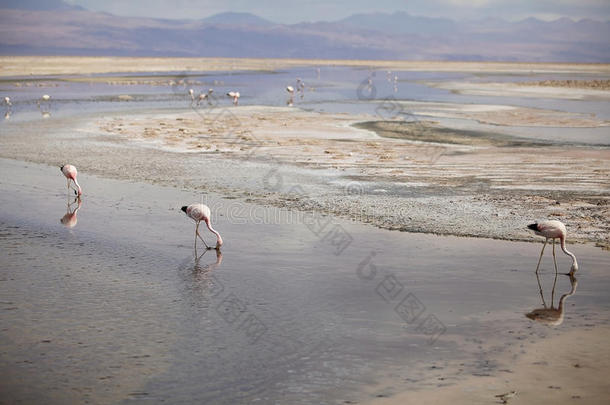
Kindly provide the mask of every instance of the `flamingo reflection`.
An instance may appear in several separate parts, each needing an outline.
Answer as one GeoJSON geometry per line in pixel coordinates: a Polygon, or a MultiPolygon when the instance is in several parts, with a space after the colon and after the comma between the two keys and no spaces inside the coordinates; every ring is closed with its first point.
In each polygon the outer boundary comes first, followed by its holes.
{"type": "Polygon", "coordinates": [[[60,220],[61,223],[68,228],[73,228],[77,223],[77,211],[81,208],[82,202],[81,198],[78,196],[74,198],[74,201],[70,202],[70,199],[68,199],[67,208],[67,212],[60,220]],[[74,204],[78,205],[73,209],[72,208],[74,204]]]}
{"type": "Polygon", "coordinates": [[[557,279],[557,275],[555,275],[551,296],[550,308],[545,301],[543,291],[538,273],[536,273],[540,294],[542,301],[543,307],[535,309],[524,315],[532,320],[551,326],[558,326],[562,324],[564,320],[565,310],[565,303],[566,299],[575,293],[578,283],[576,278],[571,274],[566,275],[570,278],[571,290],[567,293],[562,295],[559,300],[556,309],[554,306],[554,295],[557,279]]]}
{"type": "Polygon", "coordinates": [[[195,259],[193,268],[193,272],[200,274],[207,273],[212,271],[221,265],[223,256],[220,250],[216,250],[216,261],[213,263],[209,263],[201,266],[201,260],[205,254],[210,250],[205,248],[201,255],[197,256],[197,252],[195,249],[195,259]]]}

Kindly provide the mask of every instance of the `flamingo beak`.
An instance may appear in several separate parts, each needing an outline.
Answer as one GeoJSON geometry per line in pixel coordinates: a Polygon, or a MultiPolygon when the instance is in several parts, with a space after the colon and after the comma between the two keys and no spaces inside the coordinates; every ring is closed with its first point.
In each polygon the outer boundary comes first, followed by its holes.
{"type": "Polygon", "coordinates": [[[186,213],[187,209],[187,206],[183,206],[182,205],[181,210],[186,213]]]}

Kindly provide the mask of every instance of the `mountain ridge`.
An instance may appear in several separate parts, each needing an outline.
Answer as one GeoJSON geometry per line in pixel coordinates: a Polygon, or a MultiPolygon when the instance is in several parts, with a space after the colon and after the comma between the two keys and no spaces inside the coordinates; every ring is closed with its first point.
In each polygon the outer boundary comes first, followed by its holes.
{"type": "MultiPolygon", "coordinates": [[[[249,13],[219,13],[203,19],[186,19],[180,20],[139,17],[119,17],[111,14],[86,10],[81,7],[67,8],[61,0],[53,0],[47,3],[49,9],[36,11],[28,8],[0,10],[0,54],[88,55],[179,56],[239,57],[365,59],[514,61],[551,62],[610,62],[610,23],[587,19],[575,21],[566,17],[552,21],[543,21],[532,17],[514,22],[493,18],[464,22],[450,19],[414,16],[406,12],[356,14],[337,21],[321,21],[292,24],[279,24],[249,13]]],[[[24,6],[31,7],[41,0],[27,0],[24,6]]]]}

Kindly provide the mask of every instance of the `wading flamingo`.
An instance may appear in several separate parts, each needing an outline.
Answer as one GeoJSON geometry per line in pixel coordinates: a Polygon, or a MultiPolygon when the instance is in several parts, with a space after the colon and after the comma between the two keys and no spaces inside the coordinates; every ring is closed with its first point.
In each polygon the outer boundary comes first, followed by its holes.
{"type": "Polygon", "coordinates": [[[82,191],[80,186],[77,181],[77,169],[72,165],[68,164],[60,167],[61,172],[62,172],[67,179],[67,186],[69,190],[71,183],[69,182],[73,181],[78,189],[74,189],[76,195],[80,196],[81,194],[82,196],[82,191]]]}
{"type": "Polygon", "coordinates": [[[198,95],[197,102],[196,106],[200,106],[201,103],[207,98],[207,94],[202,93],[198,95]]]}
{"type": "Polygon", "coordinates": [[[212,228],[210,220],[211,212],[208,206],[203,204],[193,204],[181,207],[181,209],[185,214],[196,222],[195,237],[195,250],[197,243],[197,236],[201,239],[207,249],[212,249],[204,240],[198,232],[198,228],[201,221],[205,222],[209,230],[216,235],[217,239],[217,243],[215,249],[220,249],[223,243],[221,236],[217,231],[212,228]]]}
{"type": "Polygon", "coordinates": [[[232,97],[233,99],[233,103],[234,105],[238,105],[238,101],[240,97],[240,93],[239,92],[229,91],[227,94],[228,97],[232,97]]]}
{"type": "Polygon", "coordinates": [[[10,98],[11,97],[6,96],[5,98],[4,96],[4,101],[6,106],[9,107],[13,106],[12,105],[10,98]]]}
{"type": "Polygon", "coordinates": [[[51,98],[52,97],[47,94],[44,94],[38,102],[38,106],[43,112],[46,111],[46,112],[50,111],[50,106],[51,98]],[[46,103],[44,104],[49,108],[47,109],[42,109],[42,103],[46,103]]]}
{"type": "Polygon", "coordinates": [[[200,93],[197,99],[197,106],[199,106],[203,101],[207,99],[208,100],[208,104],[211,104],[210,99],[211,96],[214,90],[210,88],[207,93],[200,93]]]}
{"type": "Polygon", "coordinates": [[[561,248],[564,253],[572,258],[572,264],[570,272],[568,274],[572,275],[579,269],[575,255],[568,251],[565,246],[565,243],[567,232],[565,225],[561,222],[557,220],[548,220],[528,225],[528,228],[532,230],[538,235],[545,237],[546,239],[542,249],[536,269],[536,273],[538,273],[539,267],[543,254],[545,246],[549,239],[553,239],[553,254],[555,269],[557,273],[557,266],[555,252],[555,239],[560,238],[561,248]]]}
{"type": "Polygon", "coordinates": [[[286,90],[289,94],[289,98],[286,103],[287,105],[291,106],[293,105],[293,101],[294,89],[292,86],[288,86],[287,85],[286,90]]]}

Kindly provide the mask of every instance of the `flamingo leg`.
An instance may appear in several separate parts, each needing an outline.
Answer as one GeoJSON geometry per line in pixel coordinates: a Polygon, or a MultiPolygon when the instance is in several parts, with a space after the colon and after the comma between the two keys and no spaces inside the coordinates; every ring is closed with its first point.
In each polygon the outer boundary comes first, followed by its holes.
{"type": "Polygon", "coordinates": [[[551,292],[551,308],[553,308],[553,303],[555,300],[555,287],[557,284],[557,272],[555,272],[555,279],[553,282],[553,289],[551,292]]]}
{"type": "Polygon", "coordinates": [[[196,231],[196,236],[198,236],[204,244],[205,245],[207,249],[211,249],[210,248],[202,237],[199,233],[198,231],[199,223],[198,221],[197,223],[196,229],[195,233],[196,231]]]}
{"type": "Polygon", "coordinates": [[[539,269],[539,268],[543,254],[546,244],[548,240],[549,239],[545,239],[545,241],[542,249],[540,255],[536,270],[535,272],[538,273],[539,269]]]}
{"type": "Polygon", "coordinates": [[[553,255],[555,270],[556,274],[558,272],[556,260],[555,249],[555,238],[553,238],[553,255]]]}

